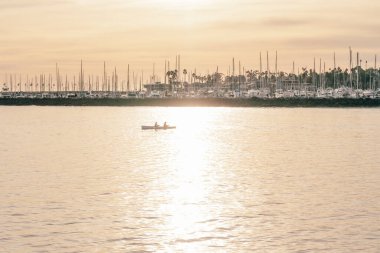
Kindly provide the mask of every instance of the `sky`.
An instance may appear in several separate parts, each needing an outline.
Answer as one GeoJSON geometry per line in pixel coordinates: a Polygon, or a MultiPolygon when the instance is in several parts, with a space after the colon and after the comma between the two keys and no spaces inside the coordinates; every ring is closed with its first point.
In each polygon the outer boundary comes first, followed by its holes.
{"type": "Polygon", "coordinates": [[[174,68],[176,55],[181,54],[181,67],[200,73],[214,72],[218,66],[220,71],[227,72],[233,57],[246,69],[259,69],[259,53],[263,53],[263,65],[266,66],[266,51],[268,51],[270,68],[274,69],[275,51],[278,50],[278,66],[285,71],[291,71],[293,60],[296,67],[312,67],[315,56],[319,67],[319,58],[326,63],[327,69],[333,65],[333,53],[336,52],[337,64],[347,68],[349,58],[349,45],[355,52],[360,51],[360,58],[370,66],[374,64],[374,55],[380,53],[380,1],[374,0],[244,0],[95,0],[0,0],[0,76],[12,73],[22,74],[55,73],[55,64],[58,63],[61,73],[78,74],[82,58],[86,74],[103,74],[103,60],[109,69],[117,67],[119,73],[126,73],[127,65],[137,73],[144,71],[146,77],[152,73],[154,63],[156,73],[163,73],[165,60],[170,61],[170,67],[174,68]]]}

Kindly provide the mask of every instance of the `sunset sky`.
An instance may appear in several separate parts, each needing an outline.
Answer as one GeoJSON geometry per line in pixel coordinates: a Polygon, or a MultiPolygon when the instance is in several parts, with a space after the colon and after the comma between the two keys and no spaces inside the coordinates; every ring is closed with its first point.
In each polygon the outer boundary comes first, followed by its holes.
{"type": "Polygon", "coordinates": [[[221,71],[227,72],[232,56],[246,68],[258,68],[260,50],[264,54],[268,49],[270,56],[270,63],[273,67],[275,50],[279,51],[279,68],[289,71],[294,59],[297,67],[305,66],[312,67],[313,57],[322,58],[329,67],[332,63],[333,52],[336,51],[338,64],[346,67],[348,63],[348,47],[352,46],[354,52],[359,51],[363,62],[368,59],[368,64],[373,64],[374,57],[380,50],[380,0],[348,1],[344,0],[219,0],[36,0],[0,0],[0,74],[13,73],[31,74],[53,72],[57,61],[63,73],[78,73],[81,58],[87,73],[101,74],[104,60],[110,68],[117,65],[119,72],[125,72],[128,62],[137,73],[143,71],[149,75],[155,62],[157,72],[163,72],[165,59],[169,60],[174,67],[176,54],[181,54],[181,68],[196,69],[200,72],[215,71],[217,64],[221,71]]]}

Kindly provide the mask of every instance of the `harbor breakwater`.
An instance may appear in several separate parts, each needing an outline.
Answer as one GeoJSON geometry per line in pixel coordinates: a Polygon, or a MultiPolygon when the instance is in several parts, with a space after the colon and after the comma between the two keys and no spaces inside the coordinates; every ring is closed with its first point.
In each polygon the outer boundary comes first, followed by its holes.
{"type": "Polygon", "coordinates": [[[53,98],[0,98],[0,105],[13,106],[26,106],[30,105],[41,106],[150,106],[173,107],[380,107],[380,99],[358,98],[359,99],[345,98],[324,99],[316,98],[278,98],[274,99],[252,98],[237,99],[221,98],[144,98],[145,99],[138,98],[134,99],[114,98],[53,98]]]}

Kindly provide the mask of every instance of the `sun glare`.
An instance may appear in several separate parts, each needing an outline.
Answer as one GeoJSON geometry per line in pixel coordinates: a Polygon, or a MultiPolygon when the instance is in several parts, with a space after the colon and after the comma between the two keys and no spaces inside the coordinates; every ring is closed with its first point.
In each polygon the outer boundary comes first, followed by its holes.
{"type": "MultiPolygon", "coordinates": [[[[193,240],[201,235],[200,231],[206,231],[211,228],[205,225],[204,221],[212,219],[212,212],[206,204],[209,200],[209,197],[213,190],[209,183],[205,182],[210,169],[209,158],[213,151],[212,143],[206,138],[210,125],[210,119],[214,119],[217,114],[213,109],[199,108],[174,108],[170,117],[177,124],[178,128],[171,138],[172,147],[175,147],[176,156],[171,165],[173,178],[166,184],[171,185],[168,195],[169,202],[161,207],[164,213],[169,213],[166,220],[164,227],[173,231],[169,239],[171,241],[180,241],[184,242],[193,240]]],[[[193,252],[201,252],[205,250],[201,242],[193,245],[183,244],[176,245],[178,251],[193,252]]]]}
{"type": "Polygon", "coordinates": [[[203,6],[210,3],[211,0],[152,0],[154,1],[158,4],[164,4],[171,5],[175,7],[187,8],[191,8],[203,6]]]}

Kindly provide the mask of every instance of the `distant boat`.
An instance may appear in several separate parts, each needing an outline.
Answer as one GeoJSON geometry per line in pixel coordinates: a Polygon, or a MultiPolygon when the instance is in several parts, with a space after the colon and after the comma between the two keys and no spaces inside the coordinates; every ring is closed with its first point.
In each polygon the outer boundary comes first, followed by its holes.
{"type": "Polygon", "coordinates": [[[163,130],[172,129],[176,129],[176,126],[165,126],[167,127],[161,126],[141,126],[141,129],[144,130],[163,130]]]}

